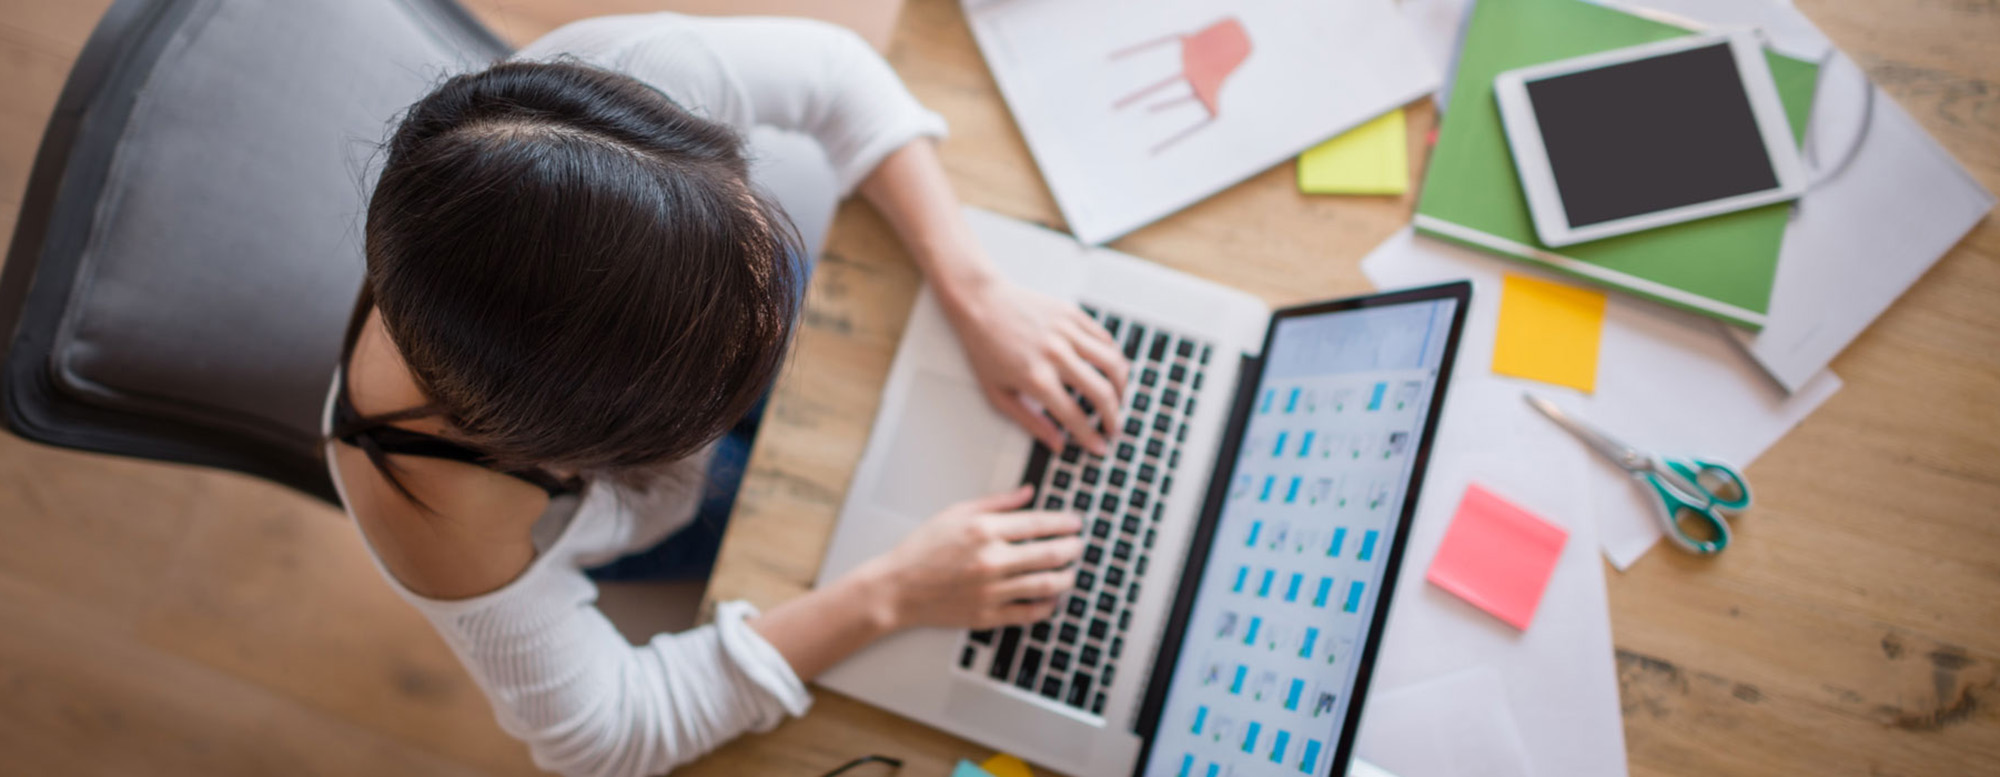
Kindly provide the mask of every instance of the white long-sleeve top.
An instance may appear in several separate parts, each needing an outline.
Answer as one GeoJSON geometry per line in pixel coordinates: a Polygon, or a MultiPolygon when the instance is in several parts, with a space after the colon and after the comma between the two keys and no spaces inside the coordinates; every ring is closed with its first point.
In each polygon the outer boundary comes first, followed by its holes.
{"type": "MultiPolygon", "coordinates": [[[[664,773],[749,730],[767,730],[788,715],[802,714],[811,701],[804,685],[776,650],[743,622],[755,612],[746,602],[720,604],[713,624],[679,634],[660,634],[641,647],[629,645],[595,606],[597,587],[581,570],[649,546],[690,522],[699,498],[705,456],[667,466],[644,491],[598,478],[579,497],[561,497],[537,527],[537,557],[517,578],[496,591],[464,600],[435,600],[411,592],[375,558],[389,584],[433,624],[487,695],[502,728],[529,745],[537,766],[568,775],[644,775],[664,773]]],[[[636,77],[659,89],[684,108],[744,131],[762,125],[807,134],[822,146],[846,195],[891,152],[920,136],[942,136],[944,122],[913,99],[887,64],[857,36],[832,25],[793,19],[713,19],[661,14],[596,18],[566,26],[522,49],[517,59],[569,57],[636,77]]],[[[327,458],[336,485],[341,476],[330,449],[327,458]]]]}

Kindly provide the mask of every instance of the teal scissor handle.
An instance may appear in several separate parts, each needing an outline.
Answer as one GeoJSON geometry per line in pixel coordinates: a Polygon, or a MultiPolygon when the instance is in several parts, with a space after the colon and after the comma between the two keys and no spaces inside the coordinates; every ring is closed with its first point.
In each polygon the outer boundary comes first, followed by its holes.
{"type": "Polygon", "coordinates": [[[1662,463],[1695,487],[1696,497],[1705,497],[1711,506],[1726,515],[1732,515],[1748,509],[1752,501],[1751,492],[1746,480],[1734,468],[1722,463],[1698,459],[1684,461],[1673,459],[1662,459],[1662,463]]]}
{"type": "Polygon", "coordinates": [[[1737,471],[1727,465],[1701,460],[1682,461],[1662,458],[1651,470],[1638,475],[1651,488],[1659,501],[1662,526],[1667,536],[1683,549],[1703,556],[1718,553],[1729,545],[1732,533],[1725,516],[1741,511],[1751,504],[1751,496],[1747,483],[1737,471]],[[1711,538],[1703,539],[1690,535],[1683,525],[1684,520],[1699,524],[1711,538]]]}

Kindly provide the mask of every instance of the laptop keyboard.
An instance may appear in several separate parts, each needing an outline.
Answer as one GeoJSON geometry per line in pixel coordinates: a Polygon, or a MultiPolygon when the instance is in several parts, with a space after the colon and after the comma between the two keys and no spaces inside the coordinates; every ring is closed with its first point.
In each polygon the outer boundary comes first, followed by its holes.
{"type": "MultiPolygon", "coordinates": [[[[1054,617],[1034,624],[970,632],[957,660],[961,669],[1099,716],[1106,705],[1105,689],[1114,680],[1164,508],[1170,493],[1211,354],[1211,344],[1086,305],[1084,309],[1118,339],[1132,367],[1121,427],[1109,439],[1111,455],[1102,458],[1071,443],[1058,452],[1036,444],[1022,480],[1036,487],[1036,505],[1044,509],[1068,509],[1084,517],[1086,543],[1075,588],[1063,598],[1054,617]]],[[[1082,409],[1096,413],[1086,400],[1082,409]]]]}

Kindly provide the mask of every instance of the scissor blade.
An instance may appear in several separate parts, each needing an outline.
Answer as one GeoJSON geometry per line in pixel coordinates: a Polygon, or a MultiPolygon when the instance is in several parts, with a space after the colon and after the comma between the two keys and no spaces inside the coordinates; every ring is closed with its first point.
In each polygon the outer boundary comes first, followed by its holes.
{"type": "Polygon", "coordinates": [[[1636,472],[1648,469],[1649,458],[1644,454],[1619,442],[1596,428],[1571,417],[1555,404],[1543,398],[1524,392],[1524,399],[1537,410],[1582,441],[1595,452],[1628,471],[1636,472]]]}

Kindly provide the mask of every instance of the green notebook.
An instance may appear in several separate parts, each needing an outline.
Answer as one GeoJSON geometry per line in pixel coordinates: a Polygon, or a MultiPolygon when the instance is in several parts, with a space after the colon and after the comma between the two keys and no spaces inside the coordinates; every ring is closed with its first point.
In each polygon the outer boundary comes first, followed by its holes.
{"type": "MultiPolygon", "coordinates": [[[[1537,239],[1494,98],[1493,78],[1507,70],[1687,35],[1688,30],[1577,0],[1486,0],[1476,3],[1461,52],[1448,107],[1428,169],[1413,225],[1421,232],[1540,265],[1752,329],[1764,326],[1790,204],[1776,204],[1552,250],[1537,239]]],[[[1803,137],[1816,84],[1817,65],[1766,52],[1795,138],[1803,137]]]]}

